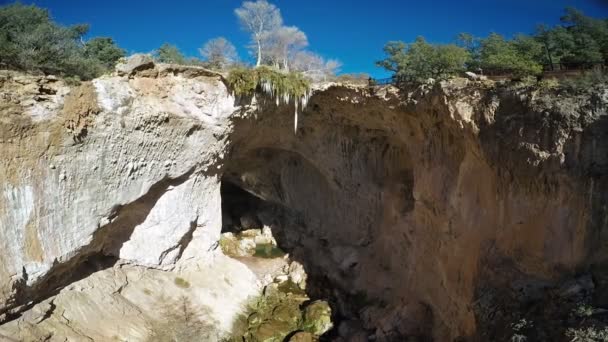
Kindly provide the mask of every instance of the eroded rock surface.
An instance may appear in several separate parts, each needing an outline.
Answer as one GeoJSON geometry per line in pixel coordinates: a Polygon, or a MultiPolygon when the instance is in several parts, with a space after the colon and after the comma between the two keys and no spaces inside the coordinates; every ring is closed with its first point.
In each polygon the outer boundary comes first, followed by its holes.
{"type": "MultiPolygon", "coordinates": [[[[577,95],[496,86],[491,83],[461,80],[421,87],[412,92],[331,85],[316,89],[293,134],[293,108],[233,97],[218,74],[198,68],[157,65],[101,78],[71,89],[55,78],[2,74],[0,118],[0,245],[0,294],[1,334],[20,340],[22,324],[57,327],[57,336],[71,336],[59,312],[84,300],[89,303],[68,320],[81,328],[90,317],[85,311],[103,305],[109,323],[127,315],[125,299],[140,309],[159,306],[142,289],[182,291],[178,285],[165,286],[181,272],[198,272],[195,281],[183,278],[193,288],[204,282],[221,282],[220,276],[208,269],[216,262],[223,219],[220,183],[228,182],[262,199],[255,218],[233,219],[248,228],[258,224],[271,228],[278,245],[307,270],[310,296],[330,299],[334,314],[341,318],[333,337],[398,341],[416,337],[445,341],[479,337],[501,306],[494,293],[554,285],[582,270],[594,270],[606,261],[608,141],[607,93],[599,90],[577,95]],[[149,274],[154,284],[124,286],[125,272],[149,274]],[[114,261],[109,265],[86,266],[106,258],[114,261]]],[[[116,336],[149,337],[149,320],[137,313],[116,336]]],[[[239,314],[238,296],[224,316],[214,316],[218,322],[228,322],[239,314]]],[[[227,286],[219,297],[245,287],[244,295],[261,290],[255,280],[248,286],[227,286]]],[[[115,335],[97,335],[106,322],[81,333],[98,341],[115,335]]],[[[245,266],[242,281],[255,274],[245,266]]],[[[203,297],[198,305],[213,305],[203,297]]],[[[292,339],[308,339],[303,332],[292,339]]]]}

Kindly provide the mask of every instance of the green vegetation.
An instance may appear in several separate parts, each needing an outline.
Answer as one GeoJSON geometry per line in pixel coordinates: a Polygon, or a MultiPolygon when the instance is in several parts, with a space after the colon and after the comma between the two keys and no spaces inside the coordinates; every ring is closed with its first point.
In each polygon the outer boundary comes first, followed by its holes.
{"type": "Polygon", "coordinates": [[[568,78],[559,81],[559,87],[572,93],[576,93],[593,91],[594,89],[603,88],[608,84],[608,76],[606,73],[599,70],[592,70],[582,74],[578,77],[568,78]]]}
{"type": "Polygon", "coordinates": [[[263,294],[249,303],[246,312],[241,315],[233,325],[234,329],[232,337],[229,341],[260,341],[277,342],[284,341],[285,337],[297,331],[309,331],[318,337],[332,328],[331,315],[331,309],[326,301],[316,301],[306,306],[302,307],[309,299],[296,285],[292,293],[287,286],[283,288],[273,284],[266,287],[263,294]]]}
{"type": "Polygon", "coordinates": [[[107,71],[125,53],[109,38],[95,38],[85,43],[81,40],[88,31],[88,25],[77,25],[66,27],[59,25],[52,20],[48,11],[32,5],[28,6],[17,3],[0,7],[0,59],[5,67],[21,70],[41,72],[84,79],[91,79],[107,71]]]}
{"type": "Polygon", "coordinates": [[[235,94],[241,96],[252,96],[258,91],[262,91],[268,95],[275,96],[293,98],[300,98],[306,96],[310,90],[310,82],[299,73],[295,72],[284,73],[265,66],[253,69],[243,68],[236,68],[230,71],[227,80],[230,87],[235,94]]]}
{"type": "Polygon", "coordinates": [[[409,83],[419,83],[431,78],[440,80],[455,76],[466,70],[477,73],[507,75],[517,78],[540,75],[545,70],[577,68],[588,68],[598,64],[606,64],[608,60],[608,21],[589,17],[574,8],[567,8],[560,24],[552,28],[545,25],[539,26],[534,35],[519,34],[510,40],[494,32],[485,38],[478,38],[464,32],[458,35],[458,46],[451,44],[428,44],[423,37],[418,37],[415,42],[408,44],[401,42],[388,42],[384,49],[387,57],[376,64],[392,72],[402,80],[409,83]]]}
{"type": "Polygon", "coordinates": [[[333,324],[331,320],[331,309],[327,302],[323,301],[316,301],[306,306],[304,314],[304,321],[302,326],[303,330],[304,330],[316,335],[321,335],[332,328],[333,324]]]}
{"type": "Polygon", "coordinates": [[[256,234],[251,233],[256,233],[261,234],[259,230],[251,230],[240,232],[235,234],[231,233],[225,233],[220,236],[219,245],[225,255],[234,257],[249,256],[264,258],[277,258],[285,256],[285,252],[271,242],[261,243],[259,240],[256,244],[256,234]]]}
{"type": "Polygon", "coordinates": [[[163,63],[182,64],[186,64],[186,58],[178,48],[174,45],[169,44],[165,43],[155,52],[155,59],[159,62],[163,63]]]}
{"type": "Polygon", "coordinates": [[[565,14],[561,19],[562,24],[554,28],[549,28],[545,26],[539,26],[536,33],[536,39],[543,44],[546,50],[545,62],[550,63],[580,63],[584,64],[588,63],[605,62],[608,57],[608,21],[597,19],[586,16],[581,12],[573,8],[567,8],[565,14]]]}
{"type": "Polygon", "coordinates": [[[225,255],[234,257],[237,256],[241,256],[241,247],[238,239],[233,236],[229,236],[222,234],[219,241],[219,245],[222,251],[225,255]]]}
{"type": "Polygon", "coordinates": [[[119,59],[125,55],[124,50],[118,47],[111,37],[98,37],[90,40],[85,43],[83,53],[86,58],[97,60],[107,69],[111,69],[119,59]]]}
{"type": "Polygon", "coordinates": [[[176,277],[174,281],[175,285],[176,285],[181,288],[185,289],[190,288],[191,285],[190,284],[188,281],[180,277],[176,277]]]}
{"type": "Polygon", "coordinates": [[[542,53],[542,46],[531,37],[523,35],[519,35],[514,39],[510,41],[505,40],[501,35],[493,33],[488,37],[481,40],[481,46],[479,55],[478,64],[482,70],[491,70],[495,72],[511,74],[518,77],[529,75],[536,75],[542,73],[542,66],[539,60],[542,53]]]}
{"type": "MultiPolygon", "coordinates": [[[[54,22],[47,10],[34,5],[28,6],[18,3],[0,7],[0,67],[59,75],[70,79],[72,84],[76,84],[81,80],[89,80],[111,70],[119,59],[125,56],[125,52],[109,37],[97,37],[85,42],[84,38],[89,29],[87,24],[65,27],[54,22]]],[[[258,44],[258,65],[265,64],[280,68],[281,72],[265,67],[250,75],[253,83],[241,84],[235,88],[251,94],[261,86],[286,103],[293,98],[302,98],[308,91],[308,82],[303,75],[310,79],[321,79],[325,80],[335,72],[339,66],[339,62],[325,59],[309,51],[303,50],[308,44],[306,35],[295,27],[283,26],[280,11],[273,5],[263,0],[255,2],[246,2],[235,13],[244,26],[260,16],[264,18],[265,25],[256,30],[255,36],[258,44]]],[[[227,39],[220,37],[208,41],[199,51],[205,60],[186,56],[174,45],[166,43],[159,47],[154,53],[155,60],[161,63],[201,66],[218,70],[224,70],[234,65],[239,58],[235,48],[227,39]]]]}
{"type": "Polygon", "coordinates": [[[423,82],[429,78],[437,79],[441,80],[465,70],[465,66],[470,57],[469,53],[464,48],[453,45],[435,45],[427,43],[423,37],[418,37],[415,42],[409,45],[399,41],[387,43],[384,48],[387,58],[377,62],[377,65],[395,73],[395,75],[406,82],[423,82]]]}

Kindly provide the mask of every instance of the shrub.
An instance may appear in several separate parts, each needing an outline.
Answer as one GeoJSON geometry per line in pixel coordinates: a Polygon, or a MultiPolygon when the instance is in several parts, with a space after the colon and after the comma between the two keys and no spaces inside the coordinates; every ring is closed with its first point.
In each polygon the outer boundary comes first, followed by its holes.
{"type": "Polygon", "coordinates": [[[575,92],[587,91],[591,89],[597,88],[599,86],[608,84],[608,75],[604,72],[600,70],[593,70],[584,73],[577,77],[573,77],[564,79],[560,81],[560,86],[564,89],[571,92],[575,92]]]}
{"type": "Polygon", "coordinates": [[[28,6],[17,3],[11,5],[0,7],[0,59],[6,67],[23,70],[57,74],[63,76],[79,77],[80,79],[87,80],[98,76],[107,70],[112,62],[122,51],[108,38],[94,39],[84,45],[81,40],[88,30],[88,25],[77,25],[66,27],[56,24],[51,18],[49,12],[34,5],[28,6]]]}
{"type": "Polygon", "coordinates": [[[159,62],[163,63],[182,64],[187,64],[187,59],[177,47],[168,43],[164,43],[155,53],[155,59],[159,62]]]}
{"type": "Polygon", "coordinates": [[[387,56],[384,60],[378,61],[377,65],[395,73],[402,80],[409,83],[421,83],[430,78],[441,80],[454,76],[465,70],[465,66],[470,58],[469,52],[464,48],[454,45],[435,45],[427,43],[423,37],[418,37],[414,43],[408,44],[399,41],[386,43],[384,51],[387,56]]]}
{"type": "Polygon", "coordinates": [[[89,29],[88,25],[77,25],[66,27],[57,24],[52,20],[48,11],[34,5],[28,6],[17,3],[0,7],[0,59],[7,67],[21,70],[56,74],[62,76],[88,80],[98,76],[105,72],[113,66],[117,59],[124,55],[124,51],[117,46],[111,38],[95,38],[83,44],[82,39],[89,29]]]}
{"type": "Polygon", "coordinates": [[[96,60],[101,64],[108,69],[113,68],[119,59],[125,56],[125,51],[116,45],[112,38],[106,37],[97,37],[85,42],[83,54],[88,58],[96,60]]]}
{"type": "Polygon", "coordinates": [[[530,37],[520,35],[515,39],[510,41],[506,40],[499,34],[492,33],[489,37],[481,41],[480,58],[480,65],[482,69],[497,72],[510,73],[517,77],[523,77],[529,75],[539,75],[542,71],[542,66],[539,62],[538,54],[542,52],[542,46],[530,37]]]}

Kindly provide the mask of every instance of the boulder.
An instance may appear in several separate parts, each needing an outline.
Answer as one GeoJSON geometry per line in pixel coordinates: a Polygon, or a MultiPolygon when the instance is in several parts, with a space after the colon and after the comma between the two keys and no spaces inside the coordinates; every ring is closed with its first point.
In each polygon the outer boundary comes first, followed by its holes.
{"type": "Polygon", "coordinates": [[[466,73],[465,71],[465,76],[470,80],[478,81],[481,80],[487,80],[487,77],[483,75],[479,75],[475,73],[468,71],[466,73]]]}
{"type": "Polygon", "coordinates": [[[311,342],[318,341],[318,339],[312,334],[308,332],[298,332],[292,336],[289,340],[289,342],[311,342]]]}
{"type": "Polygon", "coordinates": [[[329,305],[326,301],[319,300],[312,303],[306,307],[304,315],[304,329],[309,332],[315,335],[319,336],[330,330],[333,326],[331,319],[331,309],[329,305]]]}
{"type": "Polygon", "coordinates": [[[296,261],[292,261],[288,268],[287,272],[291,281],[295,284],[302,289],[306,289],[307,274],[302,264],[296,261]]]}
{"type": "Polygon", "coordinates": [[[135,54],[117,63],[115,69],[118,75],[130,75],[137,71],[143,70],[150,69],[154,68],[154,62],[151,56],[147,54],[135,54]]]}

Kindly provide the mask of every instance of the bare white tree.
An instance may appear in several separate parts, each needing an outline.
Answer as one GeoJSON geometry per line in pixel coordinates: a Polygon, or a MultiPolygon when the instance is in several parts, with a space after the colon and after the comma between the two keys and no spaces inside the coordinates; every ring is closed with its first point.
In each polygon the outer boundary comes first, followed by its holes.
{"type": "Polygon", "coordinates": [[[251,37],[257,48],[257,59],[256,66],[260,66],[262,59],[262,42],[268,34],[282,25],[282,19],[279,8],[265,0],[259,0],[255,2],[249,1],[243,2],[242,6],[234,11],[244,29],[251,33],[251,37]]]}
{"type": "Polygon", "coordinates": [[[300,72],[316,81],[324,81],[330,76],[335,74],[339,69],[342,64],[338,61],[333,59],[327,60],[316,54],[308,51],[299,51],[293,56],[292,65],[293,69],[300,72]]]}
{"type": "Polygon", "coordinates": [[[298,28],[294,26],[288,27],[283,26],[269,33],[265,41],[266,58],[277,67],[289,71],[292,58],[299,51],[308,45],[307,35],[298,28]]]}
{"type": "Polygon", "coordinates": [[[224,69],[238,60],[238,55],[235,46],[229,41],[223,37],[219,37],[210,40],[199,49],[200,54],[209,62],[212,67],[224,69]]]}

